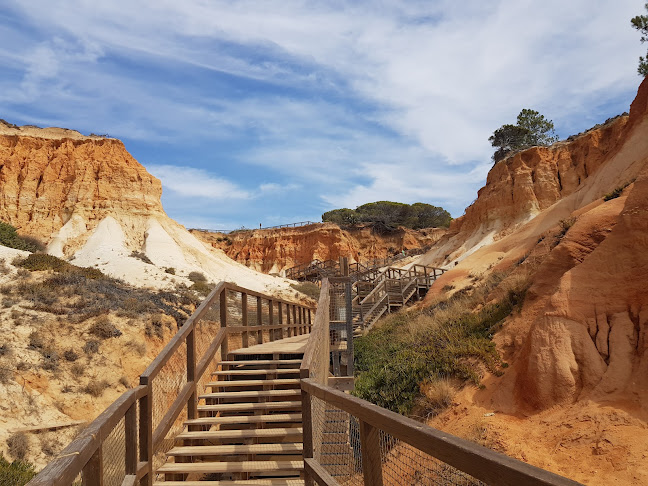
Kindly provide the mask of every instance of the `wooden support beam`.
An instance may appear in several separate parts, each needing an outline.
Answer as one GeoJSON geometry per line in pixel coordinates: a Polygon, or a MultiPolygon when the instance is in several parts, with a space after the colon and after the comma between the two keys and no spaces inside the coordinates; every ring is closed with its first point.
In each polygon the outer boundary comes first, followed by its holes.
{"type": "Polygon", "coordinates": [[[264,340],[263,335],[263,310],[262,303],[263,301],[260,295],[257,299],[257,326],[259,326],[259,330],[257,332],[257,344],[263,344],[264,340]]]}
{"type": "Polygon", "coordinates": [[[187,411],[188,419],[193,419],[198,417],[197,406],[196,381],[196,359],[195,326],[187,336],[187,342],[186,340],[187,349],[186,362],[187,368],[186,375],[187,383],[193,383],[193,389],[187,402],[187,411]]]}
{"type": "Polygon", "coordinates": [[[136,412],[137,402],[134,402],[129,408],[125,416],[125,475],[136,475],[138,462],[137,439],[137,417],[136,412]]]}
{"type": "MultiPolygon", "coordinates": [[[[227,290],[225,287],[220,294],[220,325],[221,329],[227,328],[227,319],[228,315],[227,302],[227,290]]],[[[228,339],[227,334],[222,341],[221,348],[221,360],[228,360],[228,339]]]]}
{"type": "MultiPolygon", "coordinates": [[[[247,293],[243,292],[242,294],[242,326],[247,327],[248,325],[248,297],[247,293]]],[[[249,345],[249,333],[247,330],[242,332],[242,344],[243,348],[247,348],[249,345]]]]}
{"type": "Polygon", "coordinates": [[[360,423],[360,434],[362,461],[363,476],[365,485],[378,486],[383,486],[382,467],[380,453],[380,431],[369,424],[361,420],[360,423]]]}
{"type": "Polygon", "coordinates": [[[82,471],[82,486],[103,486],[104,483],[102,446],[101,443],[84,467],[82,471]]]}

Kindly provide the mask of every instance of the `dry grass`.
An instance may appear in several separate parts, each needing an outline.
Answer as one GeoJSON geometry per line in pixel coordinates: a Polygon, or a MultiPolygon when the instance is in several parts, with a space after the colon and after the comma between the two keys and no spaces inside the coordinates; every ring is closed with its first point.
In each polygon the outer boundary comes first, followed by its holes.
{"type": "Polygon", "coordinates": [[[20,432],[12,435],[7,440],[7,445],[9,454],[13,459],[22,461],[24,460],[29,451],[30,447],[29,440],[27,436],[24,432],[20,432]]]}
{"type": "Polygon", "coordinates": [[[98,380],[95,378],[89,382],[86,386],[83,391],[88,394],[94,397],[99,397],[103,394],[104,390],[110,386],[109,382],[105,380],[98,380]]]}
{"type": "Polygon", "coordinates": [[[90,334],[91,334],[101,339],[107,339],[121,336],[122,332],[112,323],[107,315],[102,315],[93,323],[89,330],[90,334]]]}

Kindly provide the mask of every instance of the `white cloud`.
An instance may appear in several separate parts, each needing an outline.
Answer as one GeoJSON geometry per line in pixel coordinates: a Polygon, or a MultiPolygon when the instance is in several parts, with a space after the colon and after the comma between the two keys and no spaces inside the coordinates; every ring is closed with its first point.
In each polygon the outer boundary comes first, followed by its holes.
{"type": "Polygon", "coordinates": [[[152,174],[160,179],[164,188],[174,192],[178,195],[190,198],[204,198],[216,200],[249,199],[253,196],[235,184],[225,179],[214,176],[204,170],[184,166],[164,165],[150,165],[146,167],[152,174]]]}
{"type": "MultiPolygon", "coordinates": [[[[490,166],[488,136],[501,124],[511,122],[522,107],[536,108],[558,123],[580,132],[591,124],[591,114],[611,100],[627,99],[639,82],[635,66],[642,47],[628,20],[642,9],[636,0],[512,0],[329,2],[247,0],[175,1],[167,0],[92,2],[85,1],[15,0],[6,5],[39,27],[42,38],[32,44],[14,41],[15,50],[0,52],[14,70],[23,69],[22,84],[0,79],[0,101],[11,113],[13,100],[36,101],[71,128],[86,127],[137,140],[182,144],[198,140],[212,140],[214,145],[240,137],[246,141],[237,162],[247,169],[254,165],[272,173],[267,182],[255,188],[242,188],[243,182],[225,180],[208,171],[164,166],[150,167],[169,190],[183,196],[251,200],[282,193],[277,182],[311,188],[312,197],[331,205],[353,206],[377,199],[423,200],[453,205],[454,213],[470,202],[490,166]],[[234,93],[215,87],[208,93],[194,93],[191,78],[159,79],[112,69],[106,59],[175,67],[178,74],[191,67],[242,78],[234,93]]],[[[0,29],[0,42],[7,32],[0,29]]]]}

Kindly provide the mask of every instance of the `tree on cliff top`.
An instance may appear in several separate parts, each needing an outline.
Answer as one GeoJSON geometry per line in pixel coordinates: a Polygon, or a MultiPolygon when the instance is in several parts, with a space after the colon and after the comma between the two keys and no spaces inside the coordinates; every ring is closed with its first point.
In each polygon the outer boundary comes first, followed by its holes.
{"type": "MultiPolygon", "coordinates": [[[[631,19],[631,23],[633,27],[642,33],[641,42],[643,43],[648,41],[648,15],[638,15],[631,19]]],[[[640,56],[639,60],[638,73],[642,76],[648,76],[648,52],[646,57],[640,56]]],[[[646,10],[648,10],[648,2],[645,5],[646,10]]]]}
{"type": "Polygon", "coordinates": [[[493,156],[493,160],[497,162],[509,155],[533,146],[547,146],[557,141],[559,137],[555,136],[553,121],[547,119],[537,111],[529,109],[522,109],[518,116],[516,125],[506,124],[496,130],[489,139],[493,147],[498,147],[493,156]]]}
{"type": "Polygon", "coordinates": [[[402,203],[387,201],[380,201],[361,205],[354,210],[346,208],[329,211],[322,215],[322,221],[335,223],[342,226],[351,225],[363,222],[377,224],[389,228],[394,228],[398,226],[403,226],[415,229],[430,227],[447,227],[452,219],[451,214],[442,208],[423,203],[417,203],[410,205],[402,203]]]}

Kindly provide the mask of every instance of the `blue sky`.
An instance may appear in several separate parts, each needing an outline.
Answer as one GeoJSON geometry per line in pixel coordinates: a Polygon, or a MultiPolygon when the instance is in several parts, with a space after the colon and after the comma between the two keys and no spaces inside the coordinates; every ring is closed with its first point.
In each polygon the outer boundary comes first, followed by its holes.
{"type": "Polygon", "coordinates": [[[513,123],[521,108],[535,108],[553,120],[562,139],[627,110],[640,81],[636,71],[638,56],[645,51],[628,19],[643,12],[643,0],[538,0],[338,1],[237,1],[199,0],[176,1],[0,0],[0,117],[14,123],[71,128],[86,133],[105,133],[123,140],[128,150],[163,183],[163,205],[170,216],[189,227],[232,229],[319,219],[323,211],[381,200],[429,203],[447,208],[456,218],[476,196],[492,163],[488,136],[503,123],[513,123]]]}

